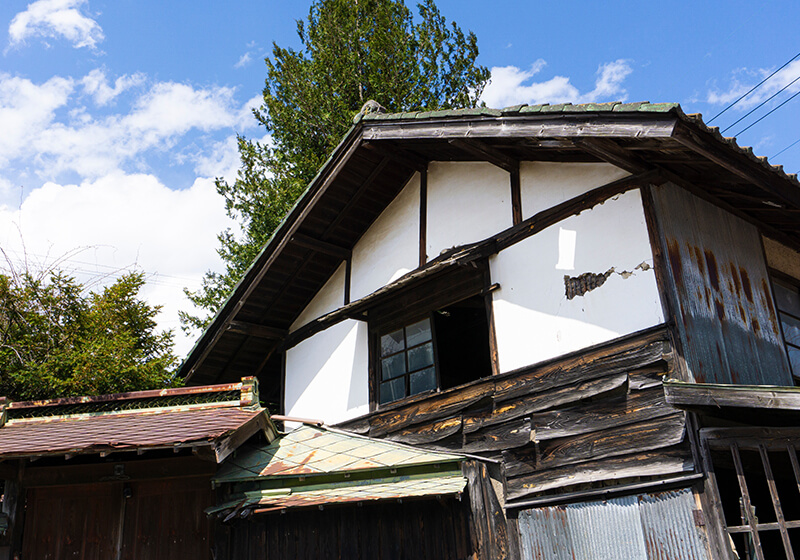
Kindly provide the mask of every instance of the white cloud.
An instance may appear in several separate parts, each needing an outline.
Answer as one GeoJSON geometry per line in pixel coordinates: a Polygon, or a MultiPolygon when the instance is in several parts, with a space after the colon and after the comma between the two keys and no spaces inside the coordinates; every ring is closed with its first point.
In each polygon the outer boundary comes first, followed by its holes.
{"type": "MultiPolygon", "coordinates": [[[[86,177],[99,177],[127,164],[137,165],[147,150],[166,150],[172,148],[178,140],[192,130],[209,133],[227,129],[243,130],[255,124],[249,109],[261,98],[255,97],[241,106],[235,101],[233,88],[214,86],[198,88],[185,84],[170,82],[155,83],[120,113],[94,117],[85,107],[74,105],[75,80],[56,77],[42,84],[35,84],[25,79],[0,74],[0,121],[5,126],[0,141],[0,164],[16,160],[32,162],[43,177],[52,178],[63,172],[72,171],[86,177]],[[70,106],[69,119],[56,119],[56,109],[70,106]]],[[[112,88],[103,72],[98,70],[90,73],[78,82],[100,103],[107,102],[126,89],[144,83],[143,75],[123,76],[117,79],[112,88]]]]}
{"type": "MultiPolygon", "coordinates": [[[[216,233],[234,225],[225,215],[224,204],[210,179],[197,179],[189,189],[171,190],[152,175],[131,175],[115,172],[98,180],[68,185],[46,183],[29,194],[19,209],[0,208],[0,246],[16,260],[27,254],[29,261],[49,263],[63,255],[70,255],[60,266],[86,283],[100,278],[100,285],[113,281],[119,272],[131,269],[144,270],[147,274],[148,282],[142,293],[152,305],[164,305],[159,321],[160,328],[178,328],[177,309],[190,310],[190,304],[182,293],[182,287],[197,288],[206,269],[219,269],[216,233]]],[[[192,342],[176,332],[180,341],[178,351],[181,355],[190,349],[192,342]]]]}
{"type": "Polygon", "coordinates": [[[26,10],[17,14],[10,23],[8,32],[9,36],[9,47],[14,47],[24,43],[28,38],[39,37],[46,39],[64,38],[76,48],[87,47],[94,50],[97,44],[105,38],[101,27],[95,20],[81,12],[81,7],[88,2],[84,0],[37,0],[27,6],[26,10]]]}
{"type": "Polygon", "coordinates": [[[245,52],[240,58],[234,65],[234,68],[242,68],[246,66],[251,62],[252,58],[251,52],[245,52]]]}
{"type": "Polygon", "coordinates": [[[628,96],[623,86],[624,79],[633,71],[628,62],[622,59],[601,65],[598,69],[594,90],[583,94],[570,82],[570,77],[556,76],[543,82],[529,82],[547,65],[544,60],[539,59],[526,71],[514,66],[493,67],[491,71],[491,81],[484,91],[481,99],[489,106],[499,108],[524,103],[532,104],[551,103],[581,103],[611,99],[624,101],[628,96]]]}
{"type": "Polygon", "coordinates": [[[3,125],[3,131],[0,135],[0,164],[7,163],[10,159],[23,154],[31,154],[31,145],[42,131],[52,125],[56,110],[66,105],[74,88],[74,81],[68,78],[54,77],[42,84],[37,85],[26,79],[0,74],[0,121],[3,125]]]}
{"type": "MultiPolygon", "coordinates": [[[[791,94],[800,91],[800,60],[791,63],[773,76],[765,83],[746,97],[736,105],[734,109],[743,110],[749,109],[759,104],[786,87],[785,94],[791,94]]],[[[774,71],[773,69],[760,69],[753,71],[743,68],[734,71],[730,85],[727,90],[721,91],[716,89],[708,91],[706,98],[708,103],[719,105],[726,105],[733,102],[748,91],[774,71]]]]}
{"type": "Polygon", "coordinates": [[[85,92],[93,97],[97,105],[105,106],[124,91],[132,87],[138,86],[144,83],[146,78],[144,74],[138,73],[131,75],[124,75],[117,78],[114,83],[113,87],[109,85],[108,80],[103,70],[99,69],[94,69],[81,80],[85,92]]]}

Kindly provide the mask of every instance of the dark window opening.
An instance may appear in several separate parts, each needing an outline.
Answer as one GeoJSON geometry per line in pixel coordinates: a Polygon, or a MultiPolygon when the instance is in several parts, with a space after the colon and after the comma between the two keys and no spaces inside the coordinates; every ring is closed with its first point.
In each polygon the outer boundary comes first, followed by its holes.
{"type": "Polygon", "coordinates": [[[773,286],[778,316],[781,326],[791,369],[796,385],[800,384],[800,290],[797,285],[788,281],[773,277],[773,286]]]}
{"type": "Polygon", "coordinates": [[[448,389],[490,375],[492,370],[491,363],[489,340],[490,335],[485,304],[483,296],[476,296],[447,307],[434,313],[434,327],[438,349],[440,389],[448,389]]]}
{"type": "Polygon", "coordinates": [[[796,450],[798,442],[745,440],[739,441],[734,435],[723,441],[705,442],[714,444],[709,454],[713,469],[713,476],[720,498],[721,516],[729,536],[729,545],[742,560],[784,559],[800,555],[800,467],[796,450]]]}
{"type": "Polygon", "coordinates": [[[378,404],[385,404],[418,394],[451,388],[490,375],[492,371],[489,337],[490,333],[484,296],[476,295],[410,320],[401,326],[380,331],[377,346],[378,404]]]}

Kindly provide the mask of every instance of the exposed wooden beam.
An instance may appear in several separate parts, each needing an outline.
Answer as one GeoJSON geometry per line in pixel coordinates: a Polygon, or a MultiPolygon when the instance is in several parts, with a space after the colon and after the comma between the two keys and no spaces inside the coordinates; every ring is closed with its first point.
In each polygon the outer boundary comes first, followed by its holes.
{"type": "Polygon", "coordinates": [[[282,339],[288,334],[287,330],[270,326],[246,322],[237,320],[229,322],[227,329],[229,331],[259,338],[272,339],[282,339]]]}
{"type": "Polygon", "coordinates": [[[538,138],[549,139],[598,137],[603,138],[613,137],[638,139],[670,138],[677,121],[674,115],[662,114],[652,114],[647,117],[638,116],[634,119],[622,121],[617,115],[587,117],[587,114],[560,115],[556,114],[526,116],[504,119],[487,119],[480,117],[447,122],[433,119],[416,121],[362,121],[362,133],[364,140],[402,140],[411,138],[415,140],[461,138],[538,138]]]}
{"type": "Polygon", "coordinates": [[[499,150],[479,140],[471,139],[451,139],[448,142],[462,150],[491,163],[510,173],[512,173],[519,170],[519,161],[505,154],[499,150]]]}
{"type": "Polygon", "coordinates": [[[705,157],[730,172],[761,188],[768,193],[795,207],[800,207],[800,189],[788,186],[788,182],[755,162],[749,164],[744,162],[746,158],[734,153],[734,149],[727,149],[723,146],[716,146],[704,141],[685,124],[681,123],[675,130],[672,138],[693,152],[705,157]]]}
{"type": "Polygon", "coordinates": [[[351,250],[334,244],[299,233],[295,233],[291,239],[292,242],[302,247],[310,249],[314,251],[319,252],[344,260],[350,259],[351,254],[351,250]]]}
{"type": "Polygon", "coordinates": [[[642,173],[653,169],[637,156],[633,155],[610,139],[605,139],[593,138],[591,139],[574,139],[573,142],[575,146],[605,161],[632,173],[642,173]]]}
{"type": "Polygon", "coordinates": [[[363,146],[366,148],[405,166],[421,172],[427,169],[428,161],[425,159],[402,148],[391,142],[364,142],[363,146]]]}
{"type": "Polygon", "coordinates": [[[383,171],[386,166],[392,159],[383,156],[381,161],[374,167],[368,176],[353,194],[345,205],[338,213],[336,217],[325,229],[321,237],[324,239],[334,230],[349,213],[364,193],[383,171]]]}

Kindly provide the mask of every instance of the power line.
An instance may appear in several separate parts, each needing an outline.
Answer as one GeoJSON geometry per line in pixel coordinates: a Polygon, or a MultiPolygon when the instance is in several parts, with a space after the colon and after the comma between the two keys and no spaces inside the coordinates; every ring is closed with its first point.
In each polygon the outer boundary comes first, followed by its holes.
{"type": "Polygon", "coordinates": [[[799,95],[800,95],[800,91],[799,91],[793,95],[770,111],[755,121],[745,128],[738,132],[735,136],[737,137],[750,128],[774,112],[793,99],[799,95]]]}
{"type": "Polygon", "coordinates": [[[726,132],[728,130],[743,120],[773,99],[792,85],[800,79],[800,74],[797,77],[770,97],[758,105],[742,117],[724,129],[723,128],[722,133],[726,132]]]}
{"type": "Polygon", "coordinates": [[[791,144],[775,154],[769,157],[771,158],[768,159],[772,159],[783,153],[797,144],[800,143],[800,138],[799,138],[791,144]]]}
{"type": "Polygon", "coordinates": [[[772,77],[783,69],[800,56],[800,51],[793,58],[788,61],[778,69],[764,79],[746,93],[740,97],[735,101],[729,105],[720,112],[710,119],[706,124],[709,124],[728,110],[737,104],[755,90],[767,81],[772,77]]]}

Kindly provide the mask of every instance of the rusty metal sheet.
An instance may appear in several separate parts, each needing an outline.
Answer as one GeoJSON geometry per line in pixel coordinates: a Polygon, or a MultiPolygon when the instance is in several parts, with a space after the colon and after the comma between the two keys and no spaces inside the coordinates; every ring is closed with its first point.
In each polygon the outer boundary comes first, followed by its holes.
{"type": "Polygon", "coordinates": [[[353,503],[383,500],[394,500],[415,497],[453,495],[463,492],[467,481],[458,470],[442,473],[432,473],[423,475],[350,481],[247,492],[242,499],[207,509],[207,513],[213,513],[230,509],[277,509],[306,507],[342,503],[353,503]]]}
{"type": "Polygon", "coordinates": [[[756,227],[730,213],[707,202],[672,184],[666,184],[653,188],[654,201],[664,239],[669,270],[670,296],[679,323],[686,361],[695,382],[758,385],[793,385],[779,326],[759,234],[756,227]]]}
{"type": "Polygon", "coordinates": [[[40,418],[8,421],[0,430],[0,458],[35,456],[61,454],[95,453],[186,445],[211,445],[218,439],[229,435],[264,413],[260,410],[244,409],[236,407],[184,409],[162,409],[145,411],[76,415],[60,418],[40,418]]]}
{"type": "Polygon", "coordinates": [[[385,440],[378,440],[329,428],[303,425],[266,445],[243,447],[230,457],[214,479],[215,484],[260,479],[279,476],[303,476],[315,474],[338,473],[361,470],[392,468],[458,462],[464,460],[462,456],[446,453],[423,450],[385,440]]]}
{"type": "Polygon", "coordinates": [[[694,499],[690,489],[681,490],[616,498],[603,501],[587,502],[527,510],[519,513],[520,546],[523,560],[587,560],[597,558],[624,558],[628,560],[709,560],[703,532],[694,525],[694,499]]]}

